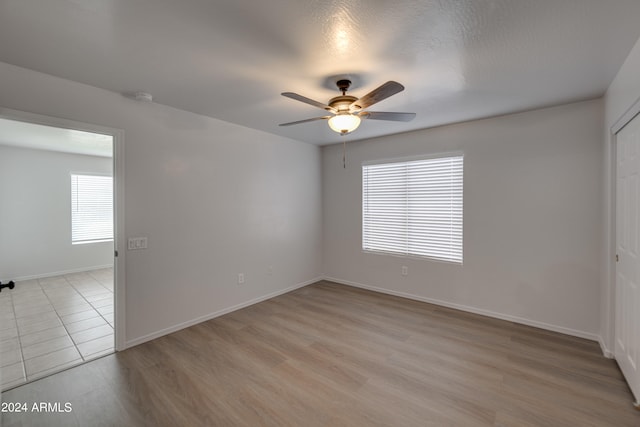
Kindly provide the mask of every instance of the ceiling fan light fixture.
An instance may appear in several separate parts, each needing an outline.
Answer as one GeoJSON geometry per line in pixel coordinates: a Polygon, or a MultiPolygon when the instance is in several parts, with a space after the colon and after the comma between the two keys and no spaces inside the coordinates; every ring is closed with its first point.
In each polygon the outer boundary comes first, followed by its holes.
{"type": "Polygon", "coordinates": [[[328,120],[328,123],[331,129],[336,132],[342,134],[350,133],[358,128],[361,122],[361,118],[355,115],[345,112],[343,113],[339,113],[328,120]]]}

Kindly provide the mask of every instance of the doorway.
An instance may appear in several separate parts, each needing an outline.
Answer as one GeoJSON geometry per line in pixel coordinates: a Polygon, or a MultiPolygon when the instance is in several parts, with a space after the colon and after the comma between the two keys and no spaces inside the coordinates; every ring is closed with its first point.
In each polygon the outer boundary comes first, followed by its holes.
{"type": "Polygon", "coordinates": [[[2,391],[114,352],[120,337],[122,308],[118,303],[121,284],[118,279],[122,267],[117,258],[118,226],[123,213],[119,209],[121,163],[118,158],[122,135],[120,131],[74,122],[13,111],[0,110],[0,198],[4,201],[0,219],[0,282],[15,281],[14,289],[3,289],[0,293],[0,350],[2,391]]]}

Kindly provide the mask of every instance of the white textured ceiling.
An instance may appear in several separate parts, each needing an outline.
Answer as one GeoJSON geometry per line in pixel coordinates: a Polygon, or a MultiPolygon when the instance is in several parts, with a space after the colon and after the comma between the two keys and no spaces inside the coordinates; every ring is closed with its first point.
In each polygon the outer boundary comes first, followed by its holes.
{"type": "Polygon", "coordinates": [[[29,123],[0,118],[0,145],[59,152],[105,157],[112,157],[113,149],[112,144],[113,140],[112,136],[82,131],[29,123]]]}
{"type": "Polygon", "coordinates": [[[278,128],[278,123],[324,115],[322,110],[279,96],[289,90],[323,102],[339,93],[332,88],[333,76],[351,76],[354,81],[353,95],[361,96],[389,79],[403,83],[407,90],[376,105],[370,110],[416,112],[418,116],[410,123],[366,121],[348,139],[372,137],[602,96],[640,34],[640,0],[274,0],[268,1],[244,0],[0,0],[0,60],[5,62],[122,93],[137,91],[151,92],[156,102],[318,145],[342,141],[323,121],[278,128]]]}

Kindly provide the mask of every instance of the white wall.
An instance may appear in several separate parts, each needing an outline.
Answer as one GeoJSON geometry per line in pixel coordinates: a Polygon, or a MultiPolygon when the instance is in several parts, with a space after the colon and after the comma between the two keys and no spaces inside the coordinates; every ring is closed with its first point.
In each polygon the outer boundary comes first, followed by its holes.
{"type": "Polygon", "coordinates": [[[12,147],[0,145],[0,240],[0,280],[40,277],[113,265],[113,244],[109,242],[75,245],[71,245],[71,199],[70,176],[72,172],[112,174],[112,159],[108,158],[12,147]]]}
{"type": "Polygon", "coordinates": [[[126,252],[126,339],[129,345],[142,341],[240,304],[314,280],[321,275],[321,191],[320,150],[314,146],[156,104],[137,103],[118,94],[9,65],[0,62],[0,106],[13,109],[116,128],[124,129],[125,163],[125,227],[127,236],[148,236],[149,249],[126,252]],[[245,273],[246,283],[241,286],[236,283],[239,271],[245,273]],[[273,275],[267,274],[272,265],[273,275]]]}
{"type": "Polygon", "coordinates": [[[601,169],[602,101],[591,101],[351,143],[347,143],[347,169],[342,168],[342,147],[338,145],[323,147],[324,270],[327,276],[342,282],[376,288],[387,292],[404,295],[595,339],[599,330],[600,290],[599,286],[601,235],[601,169]],[[361,162],[373,160],[460,150],[464,152],[464,265],[362,253],[361,248],[361,162]],[[400,273],[403,265],[408,266],[409,275],[403,278],[400,273]]]}
{"type": "Polygon", "coordinates": [[[639,39],[608,89],[604,97],[605,109],[605,117],[603,154],[603,187],[605,192],[603,205],[604,219],[602,230],[604,243],[601,259],[602,269],[601,322],[601,333],[606,351],[613,351],[614,327],[612,312],[612,302],[615,301],[614,294],[615,281],[613,260],[615,256],[615,180],[611,178],[615,172],[614,164],[615,160],[615,148],[612,143],[612,136],[611,129],[622,117],[640,98],[640,39],[639,39]]]}

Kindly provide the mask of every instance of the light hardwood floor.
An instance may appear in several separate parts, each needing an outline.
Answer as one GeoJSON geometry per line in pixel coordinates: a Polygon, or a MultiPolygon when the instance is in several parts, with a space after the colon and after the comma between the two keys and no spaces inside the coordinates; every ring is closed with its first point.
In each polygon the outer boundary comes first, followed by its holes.
{"type": "Polygon", "coordinates": [[[632,408],[632,397],[614,361],[605,359],[594,342],[418,302],[375,293],[326,282],[320,282],[273,299],[3,393],[3,402],[71,402],[73,412],[58,414],[2,414],[3,426],[424,426],[599,426],[640,426],[640,413],[632,408]]]}

